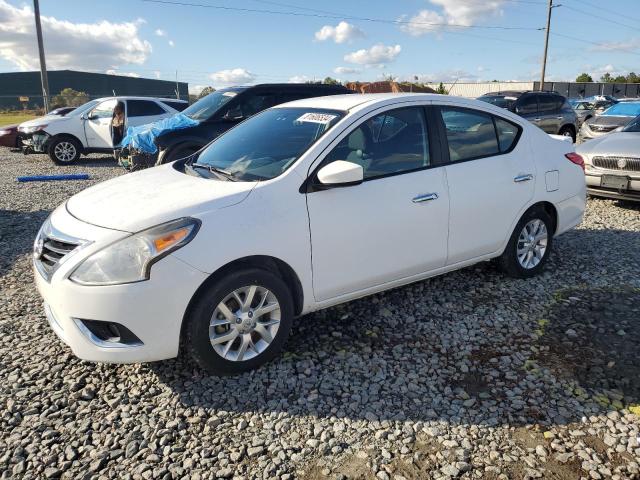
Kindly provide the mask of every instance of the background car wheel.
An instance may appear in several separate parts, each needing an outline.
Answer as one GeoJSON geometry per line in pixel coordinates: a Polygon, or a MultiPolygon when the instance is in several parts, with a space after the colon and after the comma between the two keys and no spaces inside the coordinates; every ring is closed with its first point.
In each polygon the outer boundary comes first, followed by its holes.
{"type": "Polygon", "coordinates": [[[547,260],[552,248],[553,238],[553,223],[548,213],[541,208],[535,208],[525,213],[517,225],[503,253],[498,259],[498,265],[507,275],[517,278],[529,278],[541,272],[547,260]]]}
{"type": "Polygon", "coordinates": [[[64,137],[62,138],[54,139],[49,146],[48,151],[48,155],[55,164],[60,165],[64,165],[72,163],[79,159],[81,152],[81,145],[73,138],[64,137]]]}
{"type": "Polygon", "coordinates": [[[565,126],[564,128],[563,126],[559,132],[559,135],[571,137],[574,144],[576,140],[576,134],[574,129],[569,126],[565,126]]]}
{"type": "Polygon", "coordinates": [[[174,150],[169,151],[162,159],[162,164],[166,164],[189,156],[198,151],[202,147],[194,146],[186,146],[184,147],[179,147],[174,150]]]}
{"type": "Polygon", "coordinates": [[[229,274],[200,293],[186,321],[186,348],[193,359],[203,368],[215,375],[230,375],[253,369],[271,360],[279,353],[286,341],[291,327],[294,311],[291,294],[283,280],[278,276],[265,270],[257,269],[247,269],[229,274]]]}

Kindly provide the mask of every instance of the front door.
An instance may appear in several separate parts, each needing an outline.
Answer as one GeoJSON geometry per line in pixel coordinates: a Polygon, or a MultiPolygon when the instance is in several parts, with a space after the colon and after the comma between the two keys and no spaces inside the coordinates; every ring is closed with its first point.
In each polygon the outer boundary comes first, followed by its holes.
{"type": "Polygon", "coordinates": [[[546,132],[550,134],[558,134],[561,126],[563,117],[561,115],[562,99],[556,95],[548,94],[543,94],[539,96],[539,115],[540,121],[538,126],[546,132]]]}
{"type": "Polygon", "coordinates": [[[364,182],[360,185],[316,191],[307,194],[312,247],[313,285],[316,301],[322,301],[359,291],[442,267],[446,259],[449,201],[444,167],[433,166],[427,125],[422,107],[408,107],[371,115],[357,127],[344,134],[339,142],[323,160],[322,166],[339,159],[361,164],[364,171],[364,182]]]}
{"type": "Polygon", "coordinates": [[[518,125],[500,117],[482,111],[443,105],[440,110],[448,146],[449,160],[446,169],[450,198],[450,210],[448,256],[447,264],[451,265],[496,252],[511,235],[514,222],[533,196],[536,172],[531,156],[530,147],[525,141],[519,141],[521,129],[518,125]]]}
{"type": "Polygon", "coordinates": [[[85,121],[84,119],[84,126],[87,143],[87,148],[113,148],[113,143],[111,129],[111,122],[114,109],[117,103],[117,99],[110,99],[100,103],[89,112],[85,121]]]}

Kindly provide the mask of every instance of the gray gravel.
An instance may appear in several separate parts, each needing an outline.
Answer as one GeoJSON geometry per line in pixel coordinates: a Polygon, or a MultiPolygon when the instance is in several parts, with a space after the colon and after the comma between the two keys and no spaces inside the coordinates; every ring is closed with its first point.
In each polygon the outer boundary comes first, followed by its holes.
{"type": "Polygon", "coordinates": [[[296,325],[283,356],[260,370],[232,378],[207,377],[186,358],[147,365],[118,366],[87,363],[74,358],[48,328],[32,280],[30,257],[32,238],[50,210],[74,193],[94,183],[123,173],[108,158],[93,157],[74,167],[54,167],[46,157],[13,155],[4,149],[0,159],[0,478],[34,478],[204,479],[213,478],[303,479],[532,478],[559,479],[640,478],[639,416],[640,378],[637,348],[640,299],[640,207],[606,200],[590,200],[585,221],[579,228],[557,239],[547,272],[534,280],[505,279],[490,262],[304,317],[296,325]],[[87,171],[93,179],[87,182],[17,184],[16,175],[87,171]]]}

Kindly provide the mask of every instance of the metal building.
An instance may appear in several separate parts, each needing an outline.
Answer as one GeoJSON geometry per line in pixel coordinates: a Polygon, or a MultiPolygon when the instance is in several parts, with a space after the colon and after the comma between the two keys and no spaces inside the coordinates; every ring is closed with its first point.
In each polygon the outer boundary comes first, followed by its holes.
{"type": "MultiPolygon", "coordinates": [[[[65,88],[71,88],[77,91],[86,93],[91,98],[96,98],[115,95],[127,95],[177,98],[188,100],[188,83],[126,76],[68,70],[48,71],[49,86],[51,98],[58,94],[65,88]]],[[[16,72],[0,73],[0,110],[30,109],[43,108],[42,90],[39,71],[32,72],[16,72]]]]}

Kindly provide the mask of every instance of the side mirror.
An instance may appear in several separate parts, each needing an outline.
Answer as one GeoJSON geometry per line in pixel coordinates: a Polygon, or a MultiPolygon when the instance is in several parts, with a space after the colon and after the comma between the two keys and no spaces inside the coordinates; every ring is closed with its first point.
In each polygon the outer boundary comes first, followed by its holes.
{"type": "Polygon", "coordinates": [[[223,117],[225,120],[232,121],[238,121],[244,119],[241,109],[238,107],[231,109],[227,111],[223,117]]]}
{"type": "Polygon", "coordinates": [[[320,184],[318,187],[323,188],[330,188],[357,185],[363,182],[364,176],[363,167],[355,163],[341,160],[337,160],[321,168],[317,173],[317,178],[320,184]]]}

